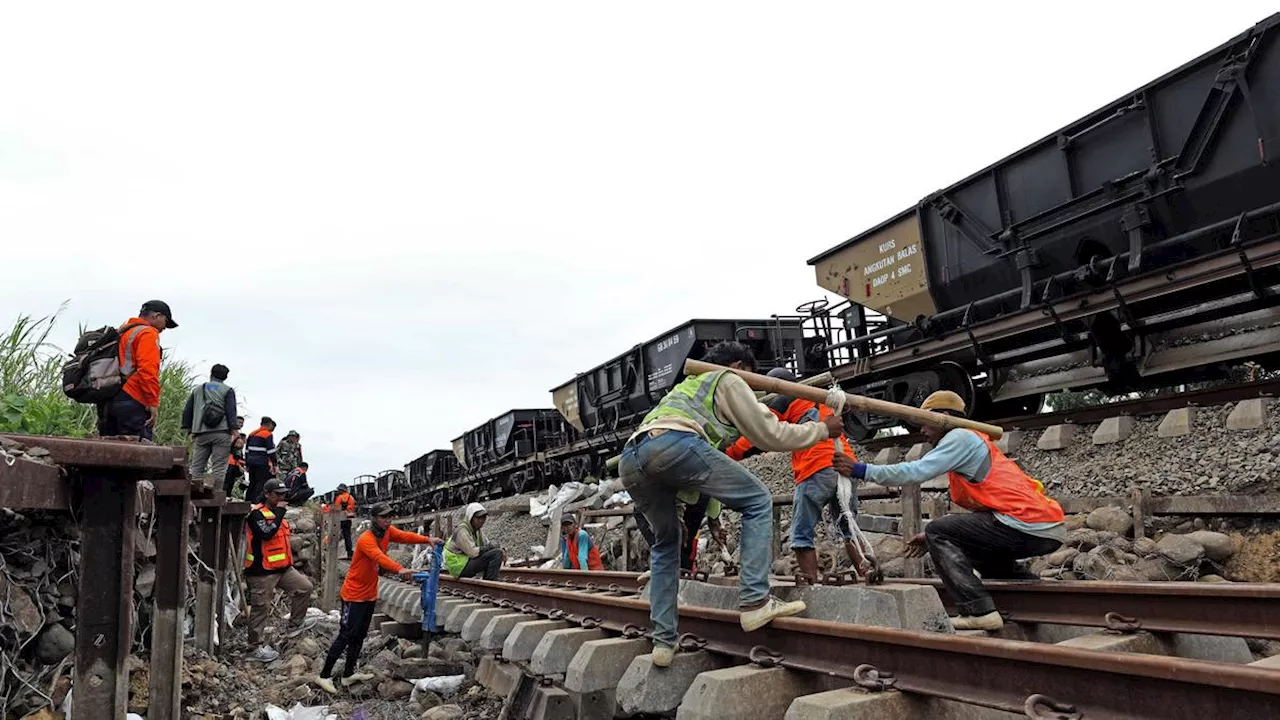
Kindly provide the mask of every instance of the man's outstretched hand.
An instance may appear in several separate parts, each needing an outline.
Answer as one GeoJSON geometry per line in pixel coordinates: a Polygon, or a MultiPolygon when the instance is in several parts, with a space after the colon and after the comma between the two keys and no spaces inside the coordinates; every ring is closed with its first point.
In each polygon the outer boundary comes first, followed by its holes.
{"type": "Polygon", "coordinates": [[[908,541],[904,553],[905,557],[911,558],[922,557],[927,551],[926,535],[922,532],[917,534],[908,541]]]}

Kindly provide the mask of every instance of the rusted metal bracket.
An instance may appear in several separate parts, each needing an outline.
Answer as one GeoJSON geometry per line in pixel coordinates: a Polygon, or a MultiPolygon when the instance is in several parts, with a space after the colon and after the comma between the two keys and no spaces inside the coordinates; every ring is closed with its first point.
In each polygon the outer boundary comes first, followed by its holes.
{"type": "Polygon", "coordinates": [[[1106,632],[1117,634],[1130,634],[1135,633],[1141,629],[1142,622],[1136,618],[1131,618],[1115,612],[1108,612],[1104,617],[1106,632]]]}
{"type": "Polygon", "coordinates": [[[1076,711],[1075,706],[1058,702],[1044,695],[1036,694],[1027,698],[1023,708],[1026,716],[1035,720],[1079,720],[1083,719],[1083,714],[1076,711]]]}
{"type": "Polygon", "coordinates": [[[770,668],[779,666],[784,660],[784,656],[761,645],[757,645],[752,647],[748,653],[748,661],[763,668],[770,668]]]}
{"type": "Polygon", "coordinates": [[[704,649],[707,645],[707,640],[703,637],[687,632],[680,635],[677,639],[677,647],[687,652],[691,652],[704,649]]]}
{"type": "Polygon", "coordinates": [[[893,688],[897,680],[893,673],[882,671],[870,664],[861,664],[854,669],[854,682],[859,687],[872,692],[879,692],[893,688]]]}

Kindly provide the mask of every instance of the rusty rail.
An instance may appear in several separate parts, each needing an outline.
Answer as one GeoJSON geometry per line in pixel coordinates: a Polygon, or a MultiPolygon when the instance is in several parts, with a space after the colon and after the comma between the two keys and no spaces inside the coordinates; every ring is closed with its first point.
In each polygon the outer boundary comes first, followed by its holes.
{"type": "MultiPolygon", "coordinates": [[[[1280,583],[1246,583],[1051,581],[1045,582],[987,581],[982,584],[991,594],[1000,612],[1015,622],[1060,624],[1112,628],[1119,624],[1147,631],[1280,639],[1280,583]],[[1126,617],[1130,622],[1117,622],[1116,617],[1126,617]]],[[[938,579],[913,579],[905,582],[934,586],[949,609],[954,609],[954,603],[938,579]]]]}
{"type": "MultiPolygon", "coordinates": [[[[682,647],[699,648],[741,659],[847,679],[851,684],[866,680],[868,664],[881,677],[893,676],[895,689],[1011,712],[1021,712],[1036,695],[1067,705],[1091,720],[1268,717],[1280,703],[1280,686],[1275,672],[1254,667],[1136,654],[1114,653],[991,638],[966,637],[784,617],[753,633],[743,634],[737,612],[687,606],[679,608],[682,647]]],[[[441,576],[441,592],[495,605],[504,605],[634,637],[645,635],[649,624],[649,605],[640,600],[542,587],[441,576]]]]}
{"type": "MultiPolygon", "coordinates": [[[[999,610],[1014,622],[1060,624],[1107,628],[1116,626],[1116,620],[1108,620],[1109,613],[1135,620],[1141,630],[1273,639],[1280,640],[1280,583],[1115,582],[1095,581],[985,581],[983,586],[990,592],[999,610]]],[[[628,592],[639,591],[639,573],[619,572],[590,572],[554,569],[502,568],[499,580],[550,588],[575,589],[615,587],[628,592]]],[[[890,582],[930,585],[937,589],[945,605],[953,611],[955,606],[938,579],[895,579],[890,582]]],[[[771,579],[775,585],[790,584],[792,579],[776,576],[771,579]]],[[[713,577],[709,581],[736,584],[736,579],[713,577]]]]}

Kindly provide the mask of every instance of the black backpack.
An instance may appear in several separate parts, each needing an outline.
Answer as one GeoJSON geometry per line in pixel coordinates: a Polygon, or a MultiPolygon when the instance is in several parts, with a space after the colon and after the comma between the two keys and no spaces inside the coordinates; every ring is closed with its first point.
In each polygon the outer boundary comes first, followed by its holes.
{"type": "MultiPolygon", "coordinates": [[[[109,401],[116,396],[128,379],[119,364],[119,345],[122,335],[118,328],[107,326],[99,329],[84,332],[80,337],[74,352],[63,368],[62,375],[63,393],[69,398],[77,402],[91,404],[109,401]]],[[[125,333],[137,327],[143,327],[144,323],[133,323],[124,328],[125,333]]]]}
{"type": "Polygon", "coordinates": [[[203,410],[201,414],[201,422],[204,427],[208,428],[213,427],[220,423],[224,419],[226,411],[225,400],[226,395],[218,396],[211,396],[203,383],[198,390],[202,393],[203,399],[203,410]]]}

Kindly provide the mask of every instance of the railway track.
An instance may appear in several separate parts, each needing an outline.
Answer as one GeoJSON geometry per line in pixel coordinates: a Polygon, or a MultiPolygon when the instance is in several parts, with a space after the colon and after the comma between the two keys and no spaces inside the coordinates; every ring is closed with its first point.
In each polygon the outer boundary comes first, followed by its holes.
{"type": "MultiPolygon", "coordinates": [[[[906,708],[906,717],[930,717],[958,704],[1034,718],[1140,718],[1181,719],[1274,717],[1280,705],[1280,668],[1133,652],[1099,649],[1155,633],[1192,633],[1219,636],[1280,637],[1280,621],[1270,609],[1280,597],[1280,586],[1177,583],[987,583],[1014,623],[1080,625],[1109,629],[1085,637],[1096,642],[1038,642],[1000,637],[959,635],[804,618],[782,618],[755,633],[743,634],[734,610],[680,604],[681,654],[705,659],[708,669],[688,681],[678,717],[887,717],[906,708]],[[719,715],[702,714],[700,702],[709,696],[741,706],[715,708],[719,715]],[[865,708],[815,714],[804,709],[841,703],[865,704],[865,708]],[[733,700],[732,682],[744,682],[746,697],[733,700]]],[[[535,717],[612,717],[613,704],[635,703],[637,674],[663,673],[638,657],[648,652],[649,605],[638,595],[637,573],[586,573],[555,570],[505,569],[499,581],[442,578],[438,614],[446,628],[497,652],[480,666],[480,682],[505,692],[535,717]],[[583,713],[585,698],[604,691],[584,681],[584,668],[611,681],[608,714],[583,713]],[[542,639],[510,640],[525,624],[542,639]],[[604,659],[624,646],[629,654],[608,668],[604,659]],[[550,711],[561,692],[573,710],[550,711]]],[[[392,581],[384,595],[385,613],[415,602],[415,587],[392,581]]],[[[827,588],[848,593],[851,604],[867,587],[827,588]]],[[[662,683],[683,682],[679,672],[661,676],[662,683]]]]}

